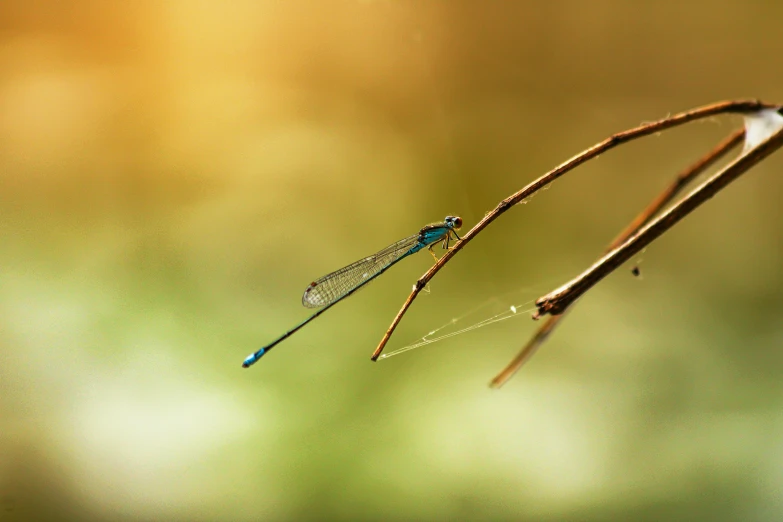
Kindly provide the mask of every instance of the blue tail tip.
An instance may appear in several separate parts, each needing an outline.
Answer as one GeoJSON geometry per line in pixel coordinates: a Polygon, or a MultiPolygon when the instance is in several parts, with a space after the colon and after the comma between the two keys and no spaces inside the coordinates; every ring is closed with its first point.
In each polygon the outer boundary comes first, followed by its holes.
{"type": "Polygon", "coordinates": [[[243,361],[242,366],[243,368],[247,368],[259,360],[261,356],[263,356],[266,350],[262,349],[250,355],[243,361]]]}

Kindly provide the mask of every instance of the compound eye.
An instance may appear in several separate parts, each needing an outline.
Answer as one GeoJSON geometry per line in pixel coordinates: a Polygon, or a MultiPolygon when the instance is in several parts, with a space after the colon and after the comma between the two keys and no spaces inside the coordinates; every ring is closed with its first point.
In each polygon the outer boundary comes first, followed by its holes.
{"type": "Polygon", "coordinates": [[[453,227],[456,229],[460,229],[462,225],[462,219],[459,217],[456,217],[452,218],[453,227]]]}

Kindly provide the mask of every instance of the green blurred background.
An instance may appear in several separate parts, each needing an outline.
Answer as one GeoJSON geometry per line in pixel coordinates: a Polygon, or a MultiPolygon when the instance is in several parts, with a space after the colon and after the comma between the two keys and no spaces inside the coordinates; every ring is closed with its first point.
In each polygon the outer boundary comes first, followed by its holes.
{"type": "MultiPolygon", "coordinates": [[[[424,2],[402,1],[266,2],[175,0],[51,2],[4,0],[0,5],[0,520],[292,520],[296,519],[779,520],[783,517],[783,315],[782,153],[775,154],[646,250],[640,280],[621,269],[588,294],[533,361],[499,392],[486,384],[515,354],[537,326],[524,316],[373,364],[368,358],[416,279],[432,264],[428,254],[415,255],[296,335],[250,370],[240,369],[242,358],[308,315],[299,298],[309,281],[454,213],[469,227],[504,198],[547,170],[610,134],[677,111],[724,99],[755,97],[783,103],[781,2],[424,2]]],[[[416,301],[388,348],[399,348],[481,303],[495,303],[474,320],[541,296],[593,263],[609,240],[678,172],[742,122],[723,116],[629,144],[574,172],[497,221],[446,267],[416,301]]]]}

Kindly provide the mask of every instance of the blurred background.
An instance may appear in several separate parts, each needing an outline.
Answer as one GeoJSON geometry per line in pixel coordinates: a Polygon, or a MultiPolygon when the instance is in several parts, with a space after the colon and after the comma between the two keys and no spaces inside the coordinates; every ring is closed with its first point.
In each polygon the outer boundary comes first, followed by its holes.
{"type": "MultiPolygon", "coordinates": [[[[4,0],[0,5],[0,520],[448,520],[780,520],[783,516],[783,273],[782,153],[772,156],[647,249],[641,258],[642,279],[623,268],[587,294],[532,362],[499,392],[486,386],[535,331],[528,314],[373,364],[368,358],[415,281],[433,262],[428,254],[413,256],[288,340],[250,370],[240,369],[242,358],[309,315],[299,300],[308,282],[455,213],[470,228],[500,201],[539,175],[610,134],[699,105],[739,97],[783,103],[780,25],[783,3],[728,1],[707,8],[699,2],[470,2],[358,1],[306,2],[186,0],[39,2],[4,0]]],[[[682,169],[742,123],[739,117],[713,118],[624,146],[575,171],[498,220],[454,259],[414,304],[387,349],[396,350],[483,303],[489,306],[454,326],[460,328],[545,294],[589,266],[618,231],[682,169]]]]}

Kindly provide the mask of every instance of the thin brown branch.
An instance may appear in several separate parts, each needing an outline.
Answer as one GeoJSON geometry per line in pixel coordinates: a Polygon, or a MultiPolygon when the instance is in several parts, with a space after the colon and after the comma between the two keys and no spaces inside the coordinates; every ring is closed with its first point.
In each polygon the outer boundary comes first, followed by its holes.
{"type": "Polygon", "coordinates": [[[371,357],[373,361],[377,359],[404,315],[420,292],[441,268],[469,242],[492,222],[514,205],[538,191],[569,171],[591,159],[623,143],[696,120],[727,113],[748,113],[775,106],[756,100],[741,100],[720,102],[684,112],[622,132],[615,134],[572,158],[539,178],[514,194],[503,200],[468,232],[437,262],[416,282],[412,291],[381,340],[371,357]]]}
{"type": "Polygon", "coordinates": [[[716,162],[725,156],[729,151],[742,142],[745,136],[745,128],[740,128],[722,141],[711,151],[699,160],[680,173],[675,179],[673,183],[648,205],[607,247],[606,252],[618,247],[635,233],[675,198],[693,179],[701,174],[716,162]]]}
{"type": "Polygon", "coordinates": [[[511,362],[497,375],[493,379],[490,383],[490,388],[499,388],[509,380],[536,352],[558,325],[561,320],[566,316],[567,311],[562,314],[555,316],[550,316],[535,333],[529,341],[511,362]]]}
{"type": "MultiPolygon", "coordinates": [[[[677,175],[674,181],[651,202],[608,246],[605,253],[610,251],[623,243],[647,223],[668,204],[695,178],[722,158],[731,150],[743,141],[746,131],[742,128],[736,131],[721,142],[711,151],[677,175]]],[[[499,388],[509,380],[537,351],[576,303],[573,303],[566,311],[559,315],[551,315],[541,326],[513,360],[490,382],[490,387],[499,388]]]]}
{"type": "Polygon", "coordinates": [[[604,256],[591,267],[573,280],[536,301],[537,311],[536,316],[547,314],[559,315],[572,303],[601,280],[676,224],[706,201],[783,145],[783,128],[756,147],[737,158],[667,211],[652,221],[621,245],[604,256]]]}

